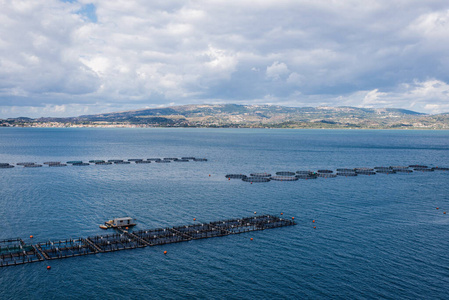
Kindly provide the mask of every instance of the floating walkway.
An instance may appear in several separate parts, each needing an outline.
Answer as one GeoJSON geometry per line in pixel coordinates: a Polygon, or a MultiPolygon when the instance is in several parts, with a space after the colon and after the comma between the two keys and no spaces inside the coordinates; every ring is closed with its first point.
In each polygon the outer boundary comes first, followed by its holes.
{"type": "Polygon", "coordinates": [[[273,215],[263,215],[250,217],[224,220],[207,223],[199,223],[182,226],[142,230],[130,232],[117,227],[117,233],[73,239],[43,242],[32,245],[27,245],[23,240],[19,238],[0,240],[0,267],[10,266],[47,260],[52,260],[101,253],[154,246],[200,239],[210,238],[261,230],[296,225],[295,221],[277,217],[273,215]]]}

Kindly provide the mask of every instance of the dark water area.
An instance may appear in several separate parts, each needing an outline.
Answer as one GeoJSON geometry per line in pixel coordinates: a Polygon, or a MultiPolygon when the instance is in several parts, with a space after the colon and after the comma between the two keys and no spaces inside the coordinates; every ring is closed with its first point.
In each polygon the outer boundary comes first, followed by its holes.
{"type": "Polygon", "coordinates": [[[101,230],[98,225],[114,217],[130,216],[138,220],[135,230],[189,224],[195,219],[202,222],[249,216],[255,213],[293,216],[299,225],[243,234],[137,249],[0,268],[0,299],[119,298],[129,299],[154,298],[265,299],[269,298],[358,299],[446,299],[449,280],[449,172],[442,171],[368,176],[325,178],[287,182],[251,183],[225,179],[225,174],[328,169],[420,164],[449,167],[449,131],[291,130],[243,129],[70,129],[0,128],[0,162],[12,163],[81,160],[195,156],[207,158],[207,162],[152,164],[69,166],[61,168],[22,168],[0,169],[0,239],[20,237],[27,243],[82,237],[110,233],[101,230]]]}

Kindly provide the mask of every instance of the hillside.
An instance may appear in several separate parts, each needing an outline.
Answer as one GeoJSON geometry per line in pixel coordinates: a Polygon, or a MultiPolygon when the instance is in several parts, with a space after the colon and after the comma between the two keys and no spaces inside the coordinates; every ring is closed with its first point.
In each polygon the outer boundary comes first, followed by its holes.
{"type": "MultiPolygon", "coordinates": [[[[189,105],[146,109],[90,115],[68,118],[42,118],[31,120],[20,119],[21,124],[46,124],[51,123],[64,124],[68,126],[94,125],[137,126],[182,127],[259,127],[282,128],[412,128],[449,129],[449,114],[429,115],[403,109],[385,108],[380,109],[345,107],[288,107],[272,105],[250,105],[218,104],[216,105],[189,105]]],[[[11,124],[15,120],[19,123],[19,119],[8,119],[11,124]]]]}

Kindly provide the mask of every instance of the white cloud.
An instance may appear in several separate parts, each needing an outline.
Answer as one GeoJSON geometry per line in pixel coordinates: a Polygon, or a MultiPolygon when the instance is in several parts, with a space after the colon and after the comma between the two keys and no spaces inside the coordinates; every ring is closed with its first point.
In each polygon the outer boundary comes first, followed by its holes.
{"type": "Polygon", "coordinates": [[[217,0],[209,1],[81,0],[70,2],[55,0],[38,1],[30,0],[2,0],[0,16],[0,105],[6,109],[0,116],[7,117],[8,107],[36,107],[35,113],[44,112],[41,108],[65,105],[65,110],[47,110],[56,114],[74,115],[78,105],[93,111],[109,108],[125,109],[159,105],[214,102],[266,102],[293,105],[316,105],[395,106],[435,112],[447,110],[443,102],[447,100],[445,86],[449,79],[449,5],[444,0],[424,1],[353,1],[263,0],[258,2],[217,0]]]}

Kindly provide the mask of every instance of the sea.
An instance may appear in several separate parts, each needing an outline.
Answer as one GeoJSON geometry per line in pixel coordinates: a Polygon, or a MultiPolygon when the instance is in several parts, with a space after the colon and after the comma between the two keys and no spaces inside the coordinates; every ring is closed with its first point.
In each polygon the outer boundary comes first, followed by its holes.
{"type": "Polygon", "coordinates": [[[443,171],[332,178],[260,183],[225,178],[225,174],[309,170],[423,164],[432,167],[449,167],[449,131],[405,130],[345,130],[150,128],[0,128],[0,163],[60,161],[179,157],[188,156],[207,159],[208,161],[160,164],[98,165],[80,166],[0,169],[0,240],[19,237],[27,243],[34,243],[100,235],[113,232],[100,229],[99,225],[114,217],[131,217],[137,219],[135,230],[174,226],[266,214],[294,218],[298,225],[253,232],[165,245],[12,266],[0,268],[0,299],[448,299],[449,280],[449,171],[443,171]]]}

